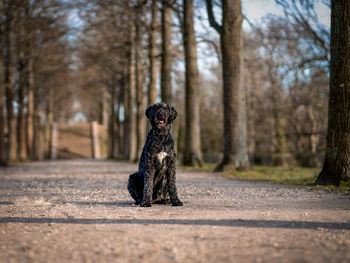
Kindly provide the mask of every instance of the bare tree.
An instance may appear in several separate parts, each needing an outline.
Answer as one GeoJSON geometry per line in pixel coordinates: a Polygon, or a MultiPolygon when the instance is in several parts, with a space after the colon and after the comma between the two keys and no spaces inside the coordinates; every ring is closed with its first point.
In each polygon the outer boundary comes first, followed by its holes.
{"type": "Polygon", "coordinates": [[[142,28],[142,17],[144,6],[143,0],[138,0],[137,4],[135,7],[135,16],[134,20],[135,28],[135,46],[134,44],[135,52],[135,70],[136,98],[137,114],[136,123],[137,137],[137,141],[136,160],[141,156],[146,135],[146,118],[144,117],[145,109],[145,94],[143,84],[143,80],[144,76],[143,72],[142,53],[142,28]]]}
{"type": "Polygon", "coordinates": [[[158,29],[157,31],[158,23],[158,0],[152,0],[151,7],[151,20],[149,36],[149,74],[148,97],[148,105],[152,105],[156,103],[157,97],[157,79],[158,69],[157,48],[156,43],[157,35],[158,29]]]}
{"type": "Polygon", "coordinates": [[[11,35],[13,29],[12,28],[14,13],[14,2],[7,0],[3,0],[4,12],[4,46],[5,50],[4,59],[4,81],[6,93],[7,118],[8,134],[8,140],[9,144],[8,149],[8,161],[12,162],[17,160],[17,150],[16,127],[16,121],[14,113],[13,105],[14,97],[12,83],[12,58],[13,54],[12,51],[13,43],[11,35]]]}
{"type": "Polygon", "coordinates": [[[108,132],[108,146],[109,148],[108,153],[108,157],[112,159],[113,158],[115,158],[115,146],[116,142],[115,129],[115,110],[116,90],[116,80],[112,78],[112,82],[110,84],[110,102],[109,104],[110,106],[108,132]]]}
{"type": "Polygon", "coordinates": [[[163,102],[168,104],[172,104],[172,95],[171,74],[172,64],[171,43],[172,31],[171,27],[172,23],[172,15],[171,0],[162,0],[161,19],[162,46],[161,69],[161,98],[163,102]]]}
{"type": "Polygon", "coordinates": [[[0,164],[4,164],[6,161],[5,151],[4,136],[5,125],[4,112],[3,110],[4,106],[4,97],[2,75],[2,56],[0,53],[0,69],[1,67],[0,74],[0,164]]]}
{"type": "Polygon", "coordinates": [[[137,127],[136,117],[144,117],[144,106],[136,104],[136,99],[143,102],[145,98],[142,93],[137,92],[136,87],[143,89],[143,76],[142,53],[137,53],[143,50],[142,39],[143,25],[142,20],[144,16],[141,8],[145,2],[117,1],[98,1],[88,0],[89,6],[78,7],[84,10],[81,14],[81,18],[85,21],[84,31],[78,44],[81,63],[77,72],[81,77],[79,96],[84,112],[90,121],[98,118],[109,119],[108,125],[109,135],[106,142],[108,145],[110,158],[123,158],[133,161],[137,158],[137,127]],[[97,97],[101,98],[98,104],[91,108],[93,102],[97,97]]]}
{"type": "Polygon", "coordinates": [[[183,21],[183,41],[184,45],[186,69],[185,74],[186,78],[185,83],[185,145],[183,159],[183,165],[202,166],[201,140],[200,131],[199,93],[199,76],[197,62],[197,55],[195,34],[194,27],[194,19],[193,0],[183,0],[183,7],[184,12],[183,21]]]}
{"type": "Polygon", "coordinates": [[[17,123],[17,130],[18,152],[18,156],[21,161],[27,160],[27,152],[25,128],[24,104],[26,84],[27,72],[27,60],[25,56],[25,44],[26,34],[24,25],[26,21],[26,15],[22,6],[17,9],[17,21],[16,37],[17,65],[18,79],[19,77],[18,86],[18,100],[17,123]]]}
{"type": "MultiPolygon", "coordinates": [[[[23,1],[21,6],[24,17],[21,22],[21,27],[20,27],[23,31],[23,35],[21,43],[21,54],[24,68],[22,73],[24,76],[22,85],[24,90],[24,96],[26,99],[26,113],[24,117],[25,121],[25,126],[23,130],[25,136],[26,154],[29,159],[34,159],[34,142],[33,138],[34,134],[34,129],[33,125],[34,121],[33,117],[34,103],[34,80],[32,48],[32,33],[38,25],[32,21],[36,20],[31,18],[33,18],[32,9],[30,4],[28,0],[23,1]]],[[[32,5],[34,5],[38,2],[33,2],[32,5]]],[[[18,127],[18,131],[23,128],[18,127]]]]}
{"type": "Polygon", "coordinates": [[[243,82],[243,45],[242,22],[243,19],[240,0],[222,0],[222,25],[218,24],[215,18],[213,10],[213,0],[206,0],[207,6],[207,10],[210,24],[220,35],[222,59],[223,87],[224,121],[224,154],[223,159],[220,164],[216,167],[216,171],[227,169],[231,170],[236,169],[240,170],[249,168],[249,163],[247,149],[246,112],[245,92],[243,82]]]}
{"type": "Polygon", "coordinates": [[[26,137],[27,153],[30,159],[34,159],[34,81],[33,64],[33,60],[30,56],[28,63],[27,87],[27,103],[26,124],[26,137]]]}
{"type": "Polygon", "coordinates": [[[134,112],[135,98],[136,87],[135,78],[135,47],[134,49],[135,29],[133,25],[131,27],[130,37],[129,66],[129,73],[128,71],[129,78],[127,94],[127,104],[126,111],[127,115],[126,122],[126,128],[125,132],[127,132],[126,137],[126,149],[128,149],[128,159],[133,162],[137,157],[137,150],[136,145],[137,147],[136,123],[136,117],[134,112]]]}
{"type": "MultiPolygon", "coordinates": [[[[329,53],[330,49],[329,44],[329,28],[320,22],[316,11],[315,4],[315,0],[275,0],[276,3],[282,7],[286,18],[290,21],[290,26],[292,26],[294,31],[300,36],[298,37],[305,39],[305,44],[309,46],[307,53],[303,55],[303,58],[300,62],[299,67],[302,67],[306,64],[315,63],[315,61],[325,61],[329,62],[329,53]]],[[[324,0],[322,4],[328,5],[329,0],[324,0]]]]}
{"type": "Polygon", "coordinates": [[[333,0],[331,3],[331,47],[330,76],[329,113],[328,114],[328,127],[326,145],[326,154],[323,168],[315,183],[318,184],[329,184],[338,185],[342,182],[350,182],[350,74],[349,76],[350,68],[350,2],[346,0],[341,0],[337,1],[333,0]]]}
{"type": "Polygon", "coordinates": [[[5,149],[4,138],[5,127],[4,108],[4,93],[3,72],[3,51],[2,53],[4,43],[3,34],[4,30],[3,23],[4,8],[3,7],[3,1],[0,1],[0,13],[1,17],[0,24],[0,51],[1,49],[0,56],[0,164],[4,164],[6,161],[5,149]]]}
{"type": "MultiPolygon", "coordinates": [[[[29,39],[27,55],[28,65],[28,78],[27,80],[28,92],[33,88],[34,95],[33,98],[34,107],[28,104],[28,109],[33,107],[33,125],[34,159],[41,159],[50,157],[52,126],[53,122],[57,122],[64,114],[72,110],[72,95],[69,75],[70,71],[69,66],[71,62],[71,55],[68,40],[65,38],[68,31],[67,18],[64,11],[65,7],[63,3],[58,1],[44,1],[30,2],[29,8],[27,5],[30,20],[30,24],[26,33],[29,39]],[[60,106],[65,103],[65,107],[60,106]]],[[[32,94],[28,94],[28,103],[32,94]]],[[[31,127],[27,127],[29,131],[31,127]]]]}

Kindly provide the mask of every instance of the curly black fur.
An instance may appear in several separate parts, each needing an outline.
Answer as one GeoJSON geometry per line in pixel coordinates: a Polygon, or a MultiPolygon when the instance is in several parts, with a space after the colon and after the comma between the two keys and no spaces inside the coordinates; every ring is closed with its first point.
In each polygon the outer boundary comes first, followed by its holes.
{"type": "Polygon", "coordinates": [[[174,206],[179,206],[183,205],[179,199],[177,193],[176,184],[176,171],[175,167],[176,159],[176,153],[174,147],[174,142],[170,132],[171,125],[177,115],[175,108],[171,107],[164,103],[158,103],[149,107],[146,111],[146,115],[150,121],[152,127],[148,134],[141,156],[139,164],[139,171],[129,176],[128,189],[136,204],[145,207],[150,207],[152,203],[171,204],[174,206]]]}

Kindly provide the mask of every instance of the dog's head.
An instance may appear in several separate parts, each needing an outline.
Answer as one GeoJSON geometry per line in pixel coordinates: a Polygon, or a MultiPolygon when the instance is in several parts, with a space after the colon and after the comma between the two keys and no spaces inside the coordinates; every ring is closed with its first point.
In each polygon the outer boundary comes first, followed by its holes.
{"type": "Polygon", "coordinates": [[[164,129],[170,127],[173,121],[176,119],[177,113],[174,107],[172,107],[164,103],[157,103],[147,108],[146,112],[145,113],[148,118],[149,119],[152,126],[153,127],[159,129],[164,129]]]}

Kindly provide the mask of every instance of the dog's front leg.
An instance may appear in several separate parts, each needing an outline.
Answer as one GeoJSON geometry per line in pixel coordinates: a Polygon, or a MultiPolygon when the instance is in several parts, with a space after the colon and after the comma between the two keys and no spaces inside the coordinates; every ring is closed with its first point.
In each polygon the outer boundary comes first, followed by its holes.
{"type": "Polygon", "coordinates": [[[150,169],[149,167],[144,174],[144,186],[143,195],[143,199],[140,205],[142,207],[151,207],[152,205],[153,186],[154,173],[155,173],[154,169],[150,169]]]}
{"type": "Polygon", "coordinates": [[[175,161],[170,161],[170,163],[168,168],[166,171],[167,180],[168,186],[168,190],[170,198],[170,200],[173,206],[182,206],[183,204],[179,199],[178,197],[176,185],[176,172],[175,161]]]}

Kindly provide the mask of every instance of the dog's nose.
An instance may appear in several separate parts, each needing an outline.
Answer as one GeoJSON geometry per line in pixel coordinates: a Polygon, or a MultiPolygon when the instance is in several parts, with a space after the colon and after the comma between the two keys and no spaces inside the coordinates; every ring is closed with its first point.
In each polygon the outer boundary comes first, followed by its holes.
{"type": "Polygon", "coordinates": [[[157,118],[160,119],[165,119],[165,113],[162,111],[161,111],[157,113],[157,118]]]}

